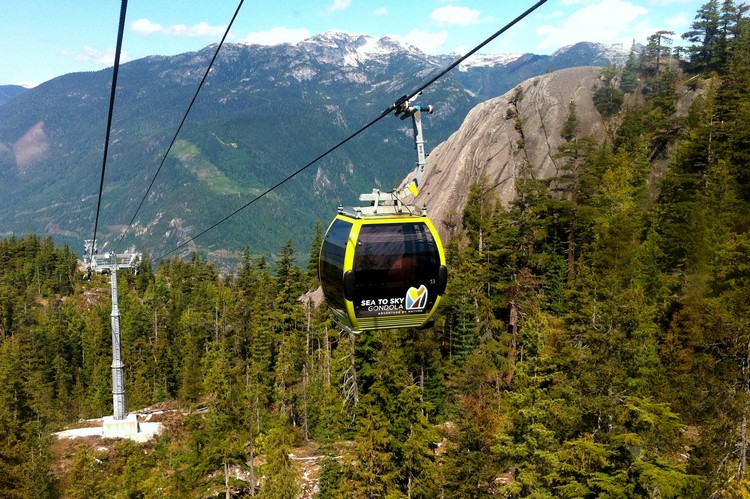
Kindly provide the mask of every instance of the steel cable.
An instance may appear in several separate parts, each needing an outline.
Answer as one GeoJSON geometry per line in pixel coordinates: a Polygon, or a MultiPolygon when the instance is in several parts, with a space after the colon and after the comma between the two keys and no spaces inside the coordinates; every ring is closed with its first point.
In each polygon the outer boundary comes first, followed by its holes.
{"type": "Polygon", "coordinates": [[[225,222],[274,190],[287,182],[360,134],[391,113],[398,110],[407,102],[444,76],[462,62],[482,48],[544,4],[548,0],[539,0],[535,4],[478,45],[466,54],[447,67],[410,94],[404,95],[389,106],[378,116],[362,127],[291,174],[228,215],[213,224],[196,235],[181,243],[169,251],[153,259],[155,263],[167,256],[177,251],[225,222]]]}

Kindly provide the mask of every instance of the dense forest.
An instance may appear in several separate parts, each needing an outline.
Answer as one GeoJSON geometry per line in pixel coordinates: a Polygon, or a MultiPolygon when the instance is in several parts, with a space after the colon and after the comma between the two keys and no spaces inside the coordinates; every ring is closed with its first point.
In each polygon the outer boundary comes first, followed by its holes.
{"type": "Polygon", "coordinates": [[[308,256],[298,256],[288,243],[274,259],[253,257],[250,246],[236,275],[221,275],[214,264],[196,255],[189,261],[144,262],[139,273],[119,272],[121,326],[128,409],[134,411],[160,403],[174,410],[162,435],[144,445],[124,440],[102,447],[81,441],[60,451],[52,433],[80,420],[112,414],[109,279],[102,275],[83,283],[73,252],[34,235],[0,241],[0,496],[10,498],[67,497],[297,497],[301,490],[300,463],[291,458],[292,449],[307,447],[319,457],[318,497],[750,497],[748,462],[750,399],[750,29],[747,6],[711,0],[701,8],[685,38],[688,50],[672,48],[673,32],[659,31],[621,67],[602,70],[606,84],[595,96],[596,107],[607,119],[611,137],[601,144],[581,135],[574,105],[560,134],[566,141],[558,153],[559,175],[551,179],[524,178],[517,183],[517,198],[505,207],[486,182],[478,181],[447,245],[451,276],[445,300],[432,329],[379,331],[353,335],[336,329],[324,307],[314,307],[306,292],[317,288],[316,266],[323,228],[319,225],[308,256]],[[688,90],[696,95],[687,113],[676,112],[680,96],[688,90]]]}

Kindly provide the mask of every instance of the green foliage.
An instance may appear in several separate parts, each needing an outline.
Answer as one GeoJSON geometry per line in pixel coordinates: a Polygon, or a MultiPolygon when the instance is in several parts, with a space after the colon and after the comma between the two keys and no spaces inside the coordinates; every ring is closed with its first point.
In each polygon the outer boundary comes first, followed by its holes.
{"type": "Polygon", "coordinates": [[[289,452],[294,441],[293,437],[294,433],[288,423],[282,419],[269,433],[261,444],[261,449],[265,451],[267,462],[263,469],[266,479],[261,488],[258,497],[263,498],[293,499],[298,497],[299,487],[295,467],[289,456],[289,452]]]}
{"type": "Polygon", "coordinates": [[[86,445],[81,445],[78,449],[66,474],[66,492],[69,497],[79,499],[93,499],[102,496],[103,469],[99,464],[100,460],[95,455],[91,448],[86,445]]]}
{"type": "Polygon", "coordinates": [[[597,89],[594,93],[593,99],[594,105],[598,112],[604,117],[609,117],[619,112],[622,106],[624,99],[623,91],[617,88],[610,86],[604,86],[597,89]]]}
{"type": "Polygon", "coordinates": [[[634,42],[622,72],[620,79],[620,84],[619,86],[622,91],[626,93],[630,93],[634,91],[637,85],[637,81],[639,72],[639,62],[635,48],[635,44],[634,42]]]}
{"type": "Polygon", "coordinates": [[[511,103],[516,104],[522,101],[524,96],[523,89],[521,86],[515,88],[513,95],[510,100],[511,103]]]}
{"type": "Polygon", "coordinates": [[[318,271],[320,255],[323,239],[323,227],[321,221],[316,221],[315,229],[310,248],[310,252],[308,260],[307,271],[310,282],[310,289],[314,289],[319,286],[318,277],[318,271]]]}
{"type": "MultiPolygon", "coordinates": [[[[682,74],[664,63],[663,39],[656,37],[640,77],[643,100],[611,121],[612,143],[581,136],[575,105],[569,107],[553,178],[534,178],[530,168],[518,172],[515,199],[503,204],[485,177],[473,184],[447,247],[451,278],[434,329],[368,332],[355,338],[338,332],[326,313],[298,299],[314,284],[322,227],[319,223],[303,270],[289,241],[271,261],[245,248],[237,274],[226,276],[196,252],[185,262],[174,258],[135,276],[122,272],[119,297],[129,411],[171,400],[180,410],[156,441],[143,445],[127,441],[112,443],[106,453],[83,443],[53,458],[50,432],[72,421],[111,413],[109,281],[104,275],[82,284],[71,251],[34,236],[0,241],[0,497],[199,497],[234,496],[297,497],[301,471],[290,453],[324,444],[319,497],[742,497],[748,495],[750,312],[750,186],[748,169],[749,77],[748,25],[742,9],[724,2],[726,54],[685,118],[677,116],[682,74]]],[[[213,153],[186,143],[179,145],[189,165],[214,176],[213,188],[221,187],[221,176],[193,154],[213,153]]],[[[612,84],[618,80],[610,68],[605,78],[612,84]]]]}
{"type": "Polygon", "coordinates": [[[648,41],[644,52],[642,61],[643,65],[643,70],[650,75],[657,75],[661,72],[663,63],[671,64],[671,53],[672,37],[675,33],[672,31],[660,30],[648,37],[648,41]]]}
{"type": "Polygon", "coordinates": [[[323,499],[335,499],[338,495],[338,491],[340,490],[343,478],[343,471],[342,467],[334,457],[325,457],[321,463],[321,471],[318,484],[319,490],[318,498],[323,499]]]}
{"type": "Polygon", "coordinates": [[[690,56],[691,69],[697,72],[703,72],[724,70],[729,59],[734,51],[734,43],[746,19],[747,6],[739,4],[732,0],[726,0],[721,3],[717,0],[710,0],[699,9],[689,31],[683,34],[682,38],[692,43],[688,48],[690,56]]]}
{"type": "Polygon", "coordinates": [[[580,122],[577,115],[575,101],[570,101],[568,109],[568,116],[561,132],[561,137],[567,142],[572,141],[578,134],[580,126],[580,122]]]}

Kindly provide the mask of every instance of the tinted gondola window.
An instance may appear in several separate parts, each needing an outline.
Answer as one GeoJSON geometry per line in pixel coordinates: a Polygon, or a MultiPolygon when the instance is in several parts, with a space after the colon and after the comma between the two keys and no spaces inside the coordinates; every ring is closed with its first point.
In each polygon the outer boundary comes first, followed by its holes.
{"type": "Polygon", "coordinates": [[[320,258],[320,277],[324,293],[328,301],[330,306],[341,309],[344,309],[343,286],[343,273],[347,242],[352,228],[352,223],[338,219],[333,222],[330,228],[323,243],[320,258]]]}
{"type": "Polygon", "coordinates": [[[406,313],[423,313],[431,308],[435,301],[440,263],[439,252],[434,238],[426,223],[416,221],[404,223],[365,225],[361,228],[355,251],[353,266],[356,286],[355,312],[358,317],[378,315],[394,315],[406,313]],[[412,287],[412,296],[424,287],[428,296],[416,307],[408,307],[406,303],[415,301],[407,297],[412,287]]]}

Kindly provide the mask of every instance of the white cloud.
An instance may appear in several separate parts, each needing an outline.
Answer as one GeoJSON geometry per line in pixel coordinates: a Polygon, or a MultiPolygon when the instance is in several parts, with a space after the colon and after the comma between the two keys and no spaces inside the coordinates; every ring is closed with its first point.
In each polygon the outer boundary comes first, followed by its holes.
{"type": "Polygon", "coordinates": [[[694,0],[650,0],[648,4],[657,6],[672,5],[679,4],[688,5],[694,3],[694,0]]]}
{"type": "Polygon", "coordinates": [[[334,12],[345,11],[351,4],[351,0],[334,0],[332,4],[326,10],[326,14],[330,14],[334,12]]]}
{"type": "Polygon", "coordinates": [[[204,37],[209,38],[217,38],[222,36],[226,30],[226,26],[211,26],[205,22],[201,22],[192,26],[188,26],[180,24],[169,27],[164,30],[164,33],[169,36],[200,38],[204,37]]]}
{"type": "Polygon", "coordinates": [[[145,18],[140,18],[130,23],[130,29],[135,33],[142,36],[150,36],[156,34],[161,34],[167,36],[195,38],[212,38],[221,37],[226,30],[226,27],[220,26],[212,26],[205,22],[201,22],[192,26],[188,26],[181,24],[166,27],[157,23],[155,23],[145,18]]]}
{"type": "Polygon", "coordinates": [[[447,5],[434,10],[429,16],[436,24],[445,26],[456,25],[460,25],[464,26],[473,24],[477,24],[484,21],[481,17],[481,12],[476,10],[465,7],[460,7],[452,5],[447,5]]]}
{"type": "Polygon", "coordinates": [[[148,19],[144,18],[140,18],[130,23],[130,30],[137,34],[144,36],[148,36],[160,32],[165,28],[159,24],[153,23],[148,19]]]}
{"type": "Polygon", "coordinates": [[[443,48],[448,37],[448,31],[428,32],[415,29],[404,35],[388,35],[392,38],[409,44],[417,47],[424,52],[428,54],[438,54],[442,53],[443,48]]]}
{"type": "Polygon", "coordinates": [[[680,34],[682,31],[687,29],[692,21],[692,19],[688,17],[688,15],[682,13],[666,19],[666,27],[670,28],[680,34]]]}
{"type": "Polygon", "coordinates": [[[541,38],[538,44],[539,49],[557,48],[582,41],[586,41],[606,43],[623,43],[628,47],[633,39],[643,40],[655,30],[650,27],[647,20],[639,20],[648,14],[647,9],[623,0],[600,0],[579,9],[561,20],[561,24],[548,24],[539,26],[536,32],[541,38]]]}
{"type": "Polygon", "coordinates": [[[291,29],[283,27],[276,27],[268,31],[251,33],[246,37],[238,42],[240,43],[264,45],[275,45],[285,43],[294,44],[310,37],[310,32],[306,29],[291,29]]]}
{"type": "MultiPolygon", "coordinates": [[[[108,49],[102,50],[84,46],[81,53],[73,54],[67,53],[63,55],[72,55],[75,60],[81,62],[90,63],[99,66],[108,67],[114,65],[115,53],[115,49],[108,49]]],[[[127,52],[122,51],[120,55],[120,64],[127,62],[129,59],[127,52]]]]}
{"type": "Polygon", "coordinates": [[[389,14],[389,11],[387,7],[380,7],[374,11],[374,15],[379,16],[385,16],[389,14]]]}
{"type": "Polygon", "coordinates": [[[464,44],[462,44],[457,46],[450,52],[454,54],[462,55],[466,54],[470,49],[469,45],[464,44]]]}
{"type": "MultiPolygon", "coordinates": [[[[29,88],[33,88],[39,85],[39,82],[28,80],[22,80],[24,81],[19,81],[11,83],[13,85],[17,85],[22,86],[28,89],[29,88]]],[[[2,147],[0,144],[0,149],[2,149],[2,147]]]]}

